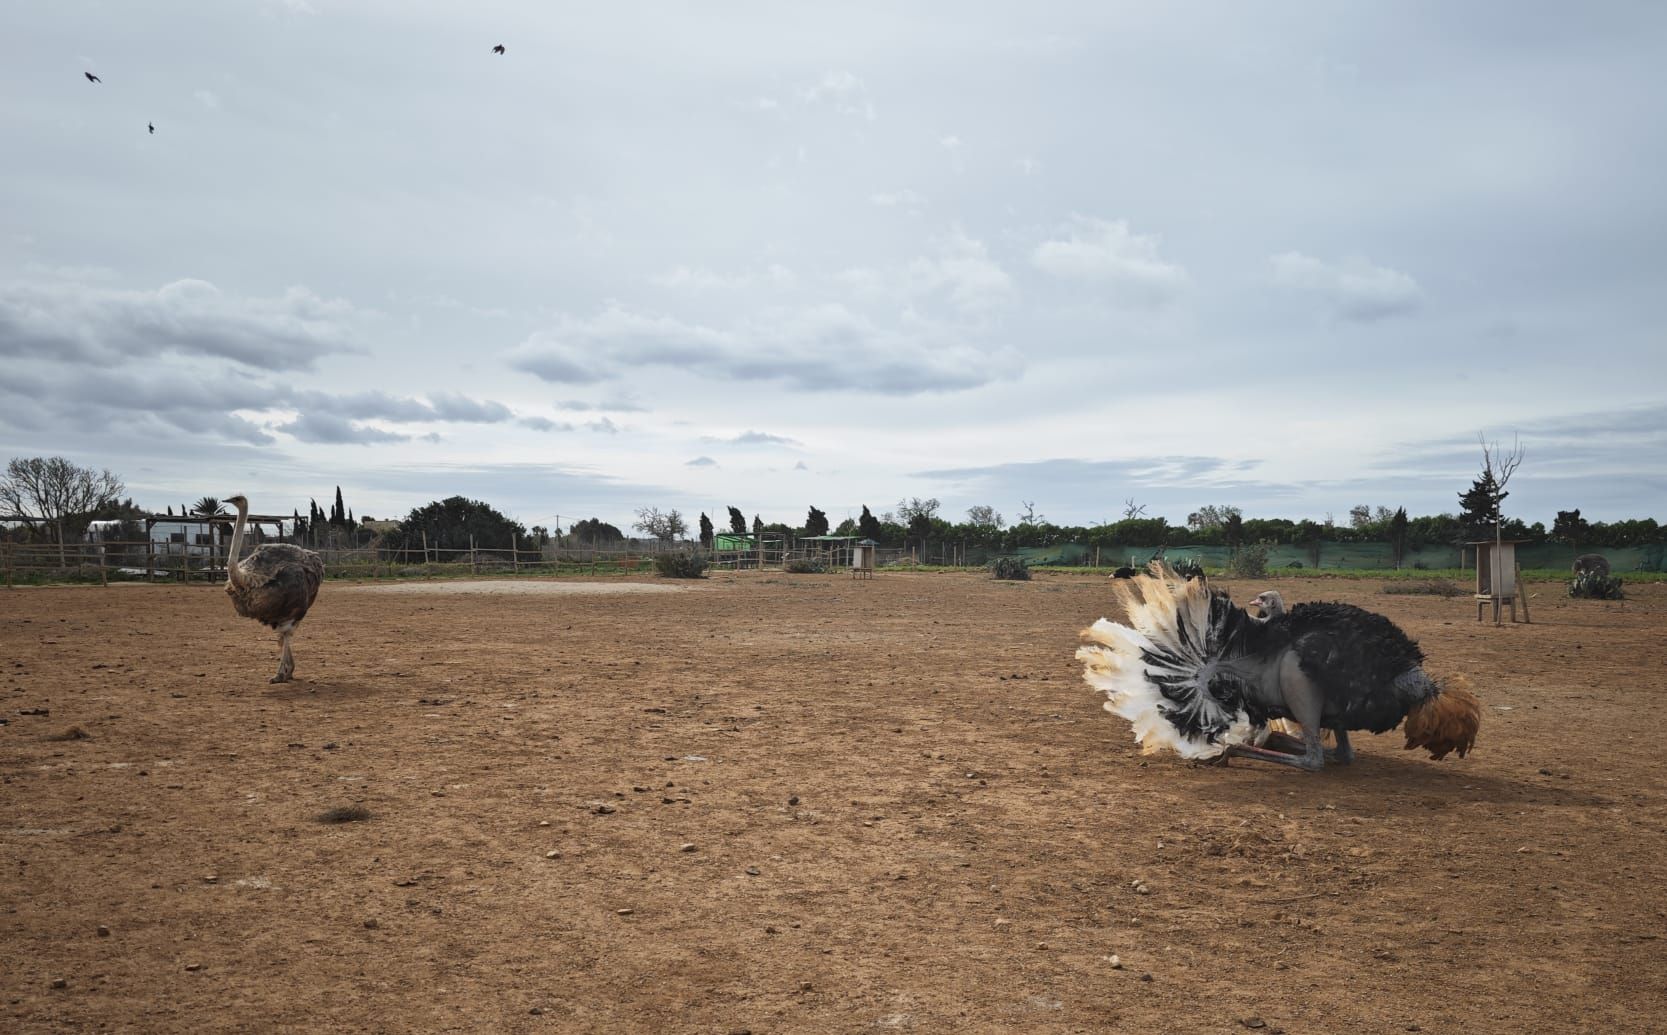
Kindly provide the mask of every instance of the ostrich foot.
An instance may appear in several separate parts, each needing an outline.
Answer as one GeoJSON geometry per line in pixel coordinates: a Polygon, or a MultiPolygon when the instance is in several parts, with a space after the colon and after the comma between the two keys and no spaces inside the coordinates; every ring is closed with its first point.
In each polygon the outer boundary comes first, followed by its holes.
{"type": "Polygon", "coordinates": [[[294,680],[292,674],[285,671],[281,671],[269,679],[270,684],[286,683],[294,680]]]}

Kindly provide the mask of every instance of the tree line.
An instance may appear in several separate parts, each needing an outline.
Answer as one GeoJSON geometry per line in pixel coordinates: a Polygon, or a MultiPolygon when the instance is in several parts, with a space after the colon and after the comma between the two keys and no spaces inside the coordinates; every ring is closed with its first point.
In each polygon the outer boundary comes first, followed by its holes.
{"type": "MultiPolygon", "coordinates": [[[[1322,542],[1388,542],[1396,555],[1430,545],[1450,546],[1491,537],[1566,544],[1578,550],[1667,542],[1667,528],[1648,518],[1603,522],[1584,519],[1578,508],[1557,512],[1551,527],[1501,515],[1509,473],[1499,478],[1491,463],[1460,498],[1458,513],[1410,517],[1404,509],[1356,505],[1343,521],[1245,517],[1236,505],[1209,505],[1189,514],[1184,524],[1145,515],[1145,507],[1128,499],[1121,518],[1088,525],[1063,525],[1048,521],[1031,500],[1022,502],[1017,521],[1010,525],[992,505],[972,506],[958,522],[942,516],[938,499],[908,498],[877,515],[867,506],[833,527],[825,511],[809,505],[803,523],[767,522],[732,505],[723,516],[728,535],[773,535],[794,539],[833,534],[869,539],[889,548],[925,548],[927,544],[951,542],[998,552],[1076,543],[1091,547],[1216,545],[1236,548],[1252,544],[1306,546],[1322,542]]],[[[61,545],[80,537],[93,520],[128,520],[137,528],[144,513],[125,493],[124,481],[110,471],[79,467],[62,457],[12,458],[0,483],[0,517],[41,519],[46,527],[11,529],[11,538],[47,536],[61,545]]],[[[411,550],[426,544],[443,549],[506,548],[513,542],[541,545],[555,538],[575,544],[605,545],[626,539],[621,528],[595,517],[575,521],[567,531],[527,528],[482,501],[455,496],[413,509],[393,530],[379,533],[388,548],[411,550]]],[[[363,545],[376,537],[345,503],[339,485],[328,510],[310,499],[308,516],[292,511],[298,539],[363,545]]],[[[721,531],[704,512],[693,530],[678,510],[642,507],[632,529],[665,542],[695,542],[709,550],[721,531]]],[[[180,504],[181,517],[225,514],[218,500],[206,497],[192,505],[180,504]]]]}

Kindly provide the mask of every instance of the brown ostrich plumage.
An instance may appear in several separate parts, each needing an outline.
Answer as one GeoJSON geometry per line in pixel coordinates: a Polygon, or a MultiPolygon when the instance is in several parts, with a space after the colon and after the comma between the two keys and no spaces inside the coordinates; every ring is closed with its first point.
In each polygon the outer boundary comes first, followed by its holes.
{"type": "Polygon", "coordinates": [[[291,641],[295,628],[305,617],[316,598],[324,576],[324,566],[318,554],[290,544],[266,544],[256,548],[247,558],[237,561],[247,520],[248,503],[245,497],[234,496],[226,500],[237,508],[238,516],[229,553],[228,578],[225,588],[238,615],[259,621],[280,633],[281,655],[279,670],[270,682],[287,682],[293,678],[294,660],[291,648],[291,641]]]}

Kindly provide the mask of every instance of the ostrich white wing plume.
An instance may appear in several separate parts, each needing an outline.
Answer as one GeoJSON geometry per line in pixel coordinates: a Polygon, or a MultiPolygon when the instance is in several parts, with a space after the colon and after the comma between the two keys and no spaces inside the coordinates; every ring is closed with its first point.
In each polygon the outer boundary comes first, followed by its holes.
{"type": "Polygon", "coordinates": [[[1229,662],[1237,655],[1248,616],[1220,594],[1212,594],[1202,582],[1183,582],[1154,562],[1151,574],[1117,582],[1113,590],[1125,612],[1127,625],[1100,619],[1082,634],[1085,642],[1075,655],[1085,665],[1085,682],[1108,696],[1104,708],[1130,721],[1137,741],[1147,755],[1167,748],[1193,760],[1218,757],[1230,744],[1251,742],[1259,730],[1244,708],[1240,679],[1229,662]]]}

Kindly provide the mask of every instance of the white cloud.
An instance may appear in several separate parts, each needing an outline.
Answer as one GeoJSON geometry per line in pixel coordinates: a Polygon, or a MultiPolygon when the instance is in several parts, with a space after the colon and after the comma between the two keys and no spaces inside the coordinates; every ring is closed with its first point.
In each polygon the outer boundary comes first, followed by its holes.
{"type": "Polygon", "coordinates": [[[1093,282],[1110,288],[1125,301],[1152,304],[1168,301],[1187,287],[1189,278],[1183,266],[1163,260],[1159,254],[1161,240],[1158,236],[1133,233],[1125,220],[1106,220],[1078,215],[1064,232],[1066,236],[1045,241],[1032,252],[1032,262],[1040,270],[1058,278],[1093,282]]]}
{"type": "Polygon", "coordinates": [[[877,192],[869,195],[869,200],[873,205],[886,208],[897,207],[915,207],[923,204],[925,200],[923,196],[911,189],[903,189],[898,191],[886,192],[877,192]]]}
{"type": "Polygon", "coordinates": [[[1329,263],[1295,251],[1270,256],[1274,281],[1283,286],[1313,294],[1324,299],[1342,319],[1361,322],[1370,322],[1414,311],[1422,302],[1422,291],[1414,278],[1403,272],[1374,264],[1363,257],[1355,257],[1340,263],[1329,263]]]}
{"type": "Polygon", "coordinates": [[[222,105],[218,95],[208,89],[200,89],[193,92],[192,96],[205,108],[212,110],[219,110],[222,105]]]}
{"type": "Polygon", "coordinates": [[[863,81],[848,71],[832,71],[825,74],[817,84],[800,91],[800,98],[808,103],[829,105],[842,115],[860,117],[872,122],[876,117],[875,106],[863,81]]]}
{"type": "Polygon", "coordinates": [[[748,270],[732,273],[721,273],[703,268],[678,265],[671,270],[651,277],[651,282],[657,285],[693,293],[722,290],[735,290],[763,287],[779,290],[791,288],[798,279],[792,270],[779,264],[772,264],[761,270],[748,270]]]}

